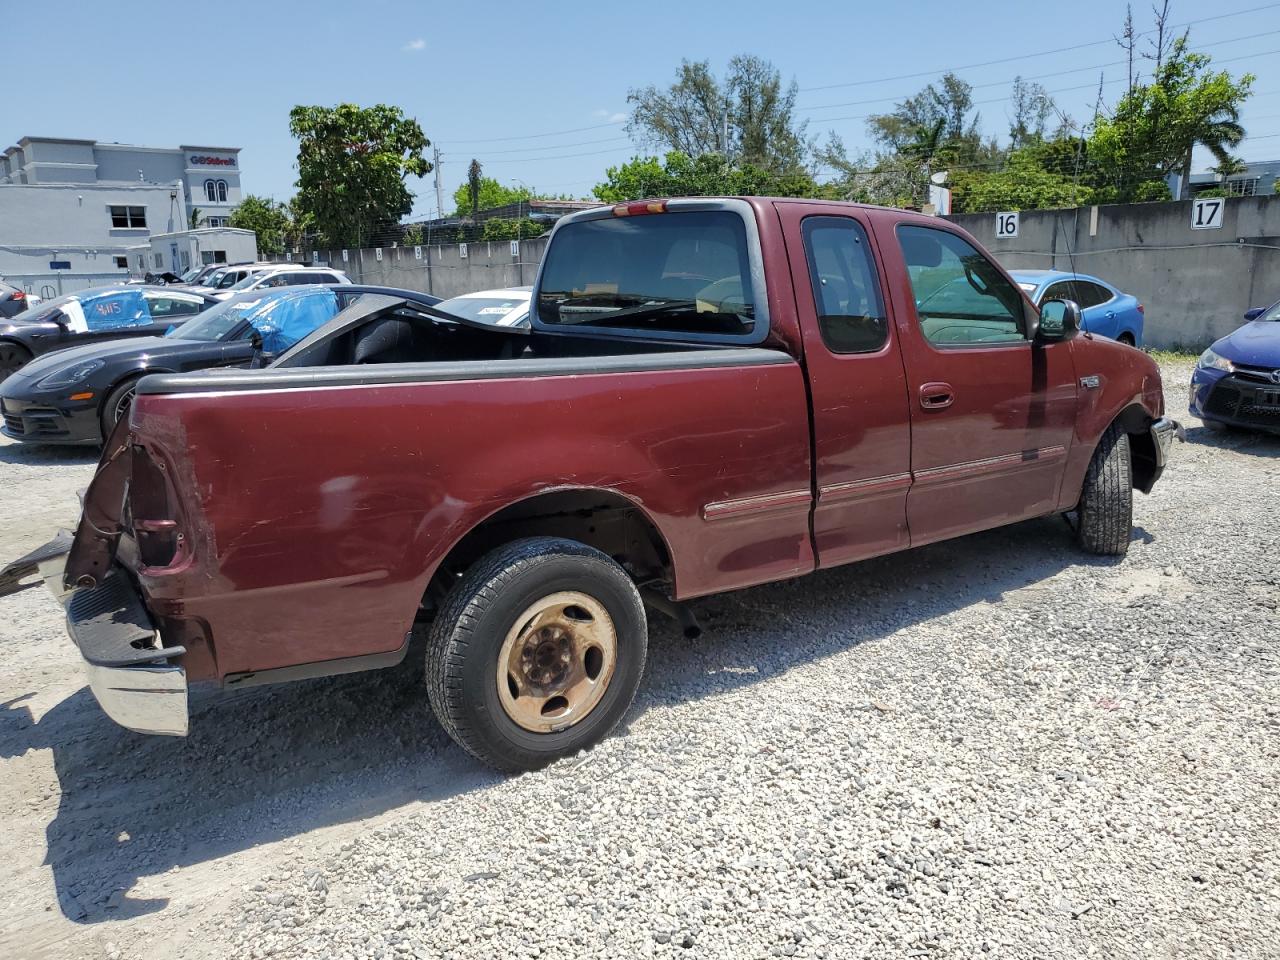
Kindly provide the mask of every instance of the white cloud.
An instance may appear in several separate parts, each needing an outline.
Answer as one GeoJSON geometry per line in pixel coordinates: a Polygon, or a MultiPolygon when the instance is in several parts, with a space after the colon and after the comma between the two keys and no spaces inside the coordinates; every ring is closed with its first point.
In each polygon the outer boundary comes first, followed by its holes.
{"type": "Polygon", "coordinates": [[[603,119],[610,123],[618,123],[627,119],[627,114],[620,112],[616,112],[603,108],[593,111],[593,116],[597,118],[603,119]]]}
{"type": "Polygon", "coordinates": [[[410,41],[402,47],[402,50],[409,52],[420,52],[424,50],[426,46],[426,41],[422,38],[417,38],[410,41]]]}

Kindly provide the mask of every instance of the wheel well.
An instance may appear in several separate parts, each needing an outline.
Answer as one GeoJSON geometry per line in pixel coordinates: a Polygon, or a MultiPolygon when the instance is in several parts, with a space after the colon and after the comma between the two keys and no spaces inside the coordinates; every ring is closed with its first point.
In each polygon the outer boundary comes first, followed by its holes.
{"type": "Polygon", "coordinates": [[[101,400],[98,406],[99,417],[101,418],[106,409],[106,404],[112,395],[123,385],[129,383],[135,383],[146,375],[165,371],[143,370],[136,372],[129,373],[121,377],[101,393],[101,400]]]}
{"type": "Polygon", "coordinates": [[[1124,409],[1116,419],[1129,436],[1132,468],[1132,486],[1144,493],[1149,493],[1153,487],[1156,478],[1157,464],[1156,442],[1150,431],[1151,416],[1141,405],[1135,403],[1124,409]]]}
{"type": "Polygon", "coordinates": [[[669,589],[674,585],[674,571],[670,551],[659,529],[639,506],[617,493],[603,490],[573,489],[543,493],[507,506],[472,529],[447,553],[429,582],[423,602],[423,609],[431,615],[452,586],[473,563],[492,549],[514,540],[532,536],[559,536],[591,545],[618,561],[639,585],[660,585],[669,589]]]}

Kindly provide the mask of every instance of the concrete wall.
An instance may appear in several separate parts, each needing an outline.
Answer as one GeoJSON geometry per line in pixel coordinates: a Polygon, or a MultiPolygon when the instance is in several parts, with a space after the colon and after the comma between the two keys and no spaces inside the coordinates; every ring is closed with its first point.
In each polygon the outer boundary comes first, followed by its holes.
{"type": "Polygon", "coordinates": [[[1191,230],[1192,201],[1088,207],[1070,210],[1021,212],[1017,238],[996,239],[996,214],[953,215],[947,218],[971,232],[1006,268],[1050,268],[1095,275],[1138,298],[1145,306],[1145,346],[1157,348],[1181,347],[1200,348],[1240,326],[1244,310],[1280,300],[1280,196],[1227,199],[1222,229],[1191,230]]]}
{"type": "Polygon", "coordinates": [[[510,241],[473,242],[466,245],[467,257],[462,256],[459,244],[431,245],[357,250],[341,251],[318,251],[314,259],[346,272],[354,283],[391,286],[426,292],[445,299],[465,293],[486,289],[532,285],[546,244],[545,236],[531,240],[519,241],[518,254],[513,255],[510,241]],[[416,256],[415,250],[421,250],[421,260],[416,256]]]}

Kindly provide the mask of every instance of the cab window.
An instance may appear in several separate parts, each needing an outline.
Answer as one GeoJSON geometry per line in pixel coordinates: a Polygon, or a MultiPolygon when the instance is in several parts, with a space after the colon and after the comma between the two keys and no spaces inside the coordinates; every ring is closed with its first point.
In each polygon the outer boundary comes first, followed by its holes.
{"type": "Polygon", "coordinates": [[[926,338],[935,346],[947,348],[1026,342],[1024,300],[1018,289],[984,256],[960,236],[943,230],[904,224],[898,227],[897,234],[909,275],[919,324],[926,338]]]}
{"type": "Polygon", "coordinates": [[[802,232],[821,337],[828,348],[835,353],[864,353],[878,351],[888,341],[888,325],[866,233],[858,222],[849,217],[807,217],[802,224],[802,232]]]}
{"type": "Polygon", "coordinates": [[[202,301],[192,298],[148,293],[145,297],[152,318],[157,319],[194,315],[200,312],[203,306],[202,301]]]}

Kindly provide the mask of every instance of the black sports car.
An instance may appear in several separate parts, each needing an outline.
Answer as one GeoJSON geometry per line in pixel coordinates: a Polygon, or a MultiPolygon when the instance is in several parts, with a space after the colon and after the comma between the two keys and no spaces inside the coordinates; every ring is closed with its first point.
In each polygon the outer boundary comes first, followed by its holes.
{"type": "Polygon", "coordinates": [[[154,336],[186,321],[220,302],[201,293],[135,285],[120,285],[83,290],[41,303],[0,322],[0,383],[36,357],[75,346],[125,338],[154,336]]]}
{"type": "MultiPolygon", "coordinates": [[[[129,410],[139,378],[151,372],[184,372],[216,367],[243,367],[272,360],[366,293],[387,292],[384,288],[343,285],[283,287],[247,292],[217,304],[197,318],[158,337],[88,345],[36,359],[0,384],[0,407],[3,413],[2,434],[13,439],[44,443],[100,442],[129,410]]],[[[414,293],[410,295],[432,305],[439,299],[414,293]]]]}

